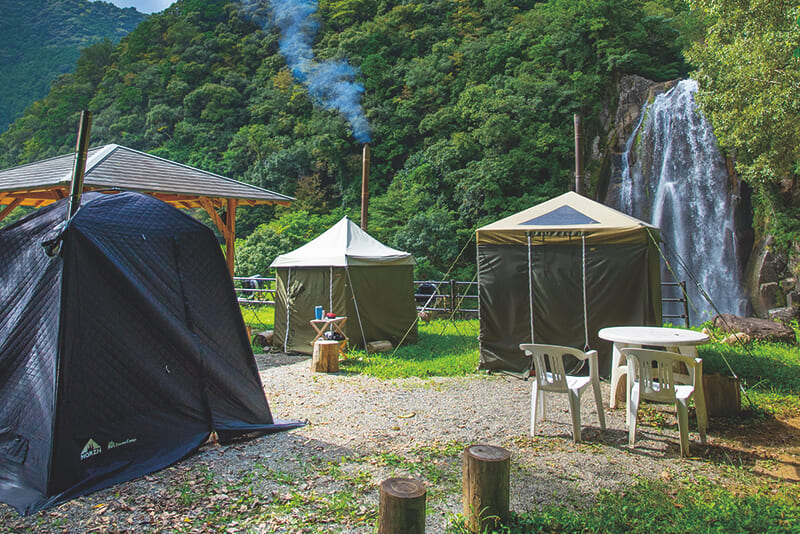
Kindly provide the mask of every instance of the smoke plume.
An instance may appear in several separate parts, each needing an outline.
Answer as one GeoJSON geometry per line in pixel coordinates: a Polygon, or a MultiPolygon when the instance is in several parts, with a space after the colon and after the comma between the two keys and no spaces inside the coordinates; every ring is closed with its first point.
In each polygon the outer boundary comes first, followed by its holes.
{"type": "MultiPolygon", "coordinates": [[[[270,8],[272,24],[282,33],[279,42],[280,49],[295,79],[306,87],[313,100],[325,108],[340,112],[350,124],[355,138],[362,143],[370,142],[370,131],[368,122],[361,105],[361,97],[365,88],[354,81],[359,71],[345,61],[326,60],[317,62],[312,49],[312,45],[320,25],[315,17],[318,5],[316,0],[266,0],[270,8]]],[[[264,25],[265,18],[260,8],[261,0],[242,0],[242,4],[254,19],[264,25]]]]}

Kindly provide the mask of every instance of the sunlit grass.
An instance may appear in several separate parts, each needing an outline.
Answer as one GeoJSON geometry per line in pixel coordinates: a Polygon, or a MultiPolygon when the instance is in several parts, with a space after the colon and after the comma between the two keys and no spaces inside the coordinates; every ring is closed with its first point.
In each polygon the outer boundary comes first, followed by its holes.
{"type": "Polygon", "coordinates": [[[740,379],[746,393],[743,403],[743,408],[748,408],[751,401],[756,409],[784,417],[800,414],[800,347],[776,343],[754,343],[743,346],[714,343],[699,347],[699,354],[703,359],[704,374],[717,373],[730,376],[729,365],[740,379]]]}
{"type": "Polygon", "coordinates": [[[479,325],[477,320],[452,321],[442,320],[433,321],[419,325],[419,340],[415,345],[405,344],[391,352],[370,354],[363,350],[351,349],[347,355],[347,359],[341,362],[340,366],[343,370],[383,378],[450,376],[462,376],[475,372],[478,364],[478,342],[477,338],[479,325]]]}
{"type": "Polygon", "coordinates": [[[259,332],[273,329],[275,312],[274,306],[245,304],[240,306],[243,319],[246,325],[251,327],[253,332],[259,332]]]}
{"type": "MultiPolygon", "coordinates": [[[[510,534],[536,532],[566,533],[571,532],[613,533],[621,532],[644,533],[735,532],[739,533],[760,532],[790,533],[800,531],[800,492],[795,484],[776,487],[752,477],[746,477],[747,485],[721,486],[717,482],[705,479],[682,481],[641,480],[622,492],[601,491],[597,503],[589,509],[583,510],[561,504],[551,504],[527,513],[515,514],[509,522],[493,532],[510,534]]],[[[468,533],[461,518],[455,518],[446,532],[453,534],[468,533]]]]}

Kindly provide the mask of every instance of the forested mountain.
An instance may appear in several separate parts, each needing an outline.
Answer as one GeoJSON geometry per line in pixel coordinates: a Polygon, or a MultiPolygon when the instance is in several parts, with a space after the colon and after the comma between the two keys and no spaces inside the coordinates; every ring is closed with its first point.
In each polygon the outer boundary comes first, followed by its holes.
{"type": "Polygon", "coordinates": [[[146,16],[132,8],[121,9],[108,2],[94,2],[86,0],[3,0],[0,16],[0,126],[3,130],[31,104],[47,94],[50,83],[59,75],[73,71],[81,49],[91,44],[107,39],[115,42],[135,28],[146,16]]]}
{"type": "MultiPolygon", "coordinates": [[[[360,69],[356,80],[365,87],[361,102],[370,126],[372,155],[370,233],[390,244],[410,251],[423,260],[420,270],[429,275],[446,271],[477,226],[569,189],[573,158],[572,114],[582,112],[587,129],[597,131],[621,75],[638,74],[654,80],[674,79],[688,74],[681,52],[693,23],[681,0],[638,1],[592,0],[418,0],[322,0],[318,8],[319,33],[312,42],[316,58],[343,60],[360,69]]],[[[73,151],[79,110],[89,108],[94,114],[92,144],[118,143],[293,195],[299,199],[278,224],[262,227],[250,237],[250,244],[261,242],[263,252],[240,255],[245,275],[261,270],[269,255],[311,236],[343,213],[358,214],[361,146],[341,114],[323,108],[287,66],[271,11],[255,2],[229,3],[225,0],[181,0],[162,13],[151,16],[115,46],[103,42],[83,50],[74,73],[61,76],[44,99],[36,103],[0,137],[0,168],[73,151]]],[[[248,233],[275,214],[269,209],[247,213],[238,231],[248,233]]],[[[465,266],[474,258],[474,247],[466,247],[465,266]]]]}

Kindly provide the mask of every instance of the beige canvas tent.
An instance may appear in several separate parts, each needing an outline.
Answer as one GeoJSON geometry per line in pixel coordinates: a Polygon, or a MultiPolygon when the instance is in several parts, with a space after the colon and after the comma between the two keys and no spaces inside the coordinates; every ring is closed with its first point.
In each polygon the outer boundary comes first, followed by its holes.
{"type": "Polygon", "coordinates": [[[310,354],[315,333],[309,321],[314,318],[314,306],[322,306],[325,310],[347,318],[344,328],[351,347],[363,347],[369,341],[388,340],[396,346],[402,339],[404,343],[417,342],[417,333],[413,278],[414,259],[409,253],[393,249],[377,241],[346,217],[314,240],[291,252],[277,257],[271,266],[276,269],[277,283],[273,345],[283,350],[310,354]]]}
{"type": "Polygon", "coordinates": [[[610,372],[610,346],[597,338],[598,329],[614,325],[661,325],[660,267],[658,246],[659,230],[653,226],[575,193],[568,193],[478,229],[477,242],[480,322],[480,368],[524,373],[530,368],[530,361],[518,347],[519,343],[545,343],[600,350],[601,372],[606,375],[610,372]]]}

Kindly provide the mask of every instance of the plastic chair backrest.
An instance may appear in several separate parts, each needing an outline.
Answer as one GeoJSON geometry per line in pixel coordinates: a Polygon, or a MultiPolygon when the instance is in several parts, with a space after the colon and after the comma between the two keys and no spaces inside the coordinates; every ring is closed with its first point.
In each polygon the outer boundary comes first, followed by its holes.
{"type": "Polygon", "coordinates": [[[674,403],[676,399],[676,393],[675,366],[680,363],[685,364],[693,383],[694,377],[694,359],[677,353],[647,349],[625,348],[623,352],[627,359],[629,368],[630,378],[633,382],[639,382],[641,397],[657,402],[674,403]]]}
{"type": "Polygon", "coordinates": [[[548,391],[568,392],[567,373],[565,369],[564,360],[567,355],[581,359],[585,359],[586,355],[581,351],[567,347],[552,345],[531,344],[519,346],[532,355],[532,362],[539,387],[548,391]]]}

